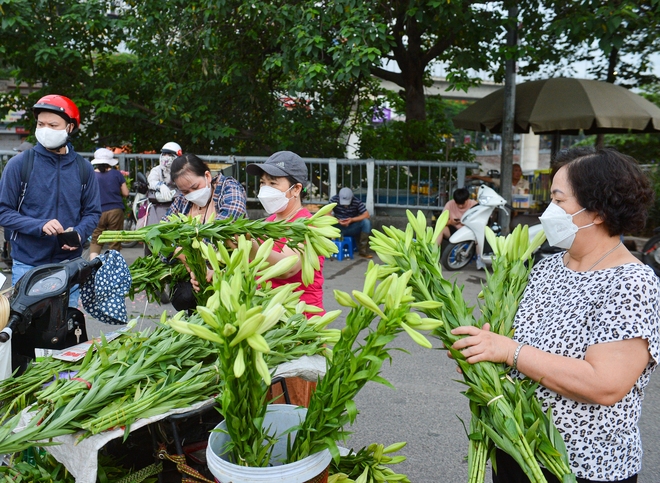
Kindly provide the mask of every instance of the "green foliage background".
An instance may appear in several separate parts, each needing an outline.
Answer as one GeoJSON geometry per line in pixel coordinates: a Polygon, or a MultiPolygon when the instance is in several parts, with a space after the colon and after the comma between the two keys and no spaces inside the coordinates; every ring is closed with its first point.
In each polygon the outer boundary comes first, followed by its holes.
{"type": "Polygon", "coordinates": [[[519,19],[507,18],[508,2],[481,0],[450,2],[443,0],[413,0],[408,2],[341,0],[169,0],[85,0],[0,0],[0,77],[11,78],[29,87],[0,94],[0,116],[23,109],[28,111],[21,123],[31,130],[34,126],[28,109],[45,93],[60,93],[73,99],[81,109],[84,127],[75,143],[79,150],[90,150],[98,146],[131,143],[135,152],[159,149],[166,141],[178,141],[186,151],[213,154],[266,155],[280,149],[292,149],[307,157],[343,157],[351,134],[362,135],[361,156],[389,159],[467,159],[470,153],[464,146],[447,149],[446,135],[451,133],[451,104],[425,95],[434,63],[441,62],[454,89],[465,89],[478,83],[485,72],[497,81],[502,79],[504,58],[518,57],[523,74],[554,75],[576,60],[589,60],[594,77],[609,80],[615,68],[619,80],[633,87],[658,81],[648,73],[649,55],[660,50],[660,0],[581,0],[569,3],[557,0],[518,1],[519,19]],[[372,124],[373,109],[381,92],[379,79],[390,81],[401,90],[386,99],[406,118],[406,123],[372,124]],[[514,48],[503,44],[505,29],[516,20],[520,40],[514,48]]]}

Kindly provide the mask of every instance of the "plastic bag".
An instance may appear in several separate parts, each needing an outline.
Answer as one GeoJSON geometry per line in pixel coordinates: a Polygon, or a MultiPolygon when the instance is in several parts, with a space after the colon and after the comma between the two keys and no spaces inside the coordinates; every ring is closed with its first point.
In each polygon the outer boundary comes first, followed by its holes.
{"type": "MultiPolygon", "coordinates": [[[[6,342],[0,344],[0,380],[5,380],[12,376],[12,343],[11,339],[6,342]]],[[[4,331],[9,331],[11,334],[11,329],[5,327],[4,331]]]]}

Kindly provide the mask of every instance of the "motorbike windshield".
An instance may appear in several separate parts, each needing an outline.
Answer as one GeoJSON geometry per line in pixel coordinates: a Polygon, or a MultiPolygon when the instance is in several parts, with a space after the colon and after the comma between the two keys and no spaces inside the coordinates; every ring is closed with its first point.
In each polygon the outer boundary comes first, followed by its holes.
{"type": "Polygon", "coordinates": [[[480,205],[491,206],[503,206],[507,201],[503,198],[496,192],[492,189],[484,185],[482,185],[479,190],[477,200],[480,205]]]}

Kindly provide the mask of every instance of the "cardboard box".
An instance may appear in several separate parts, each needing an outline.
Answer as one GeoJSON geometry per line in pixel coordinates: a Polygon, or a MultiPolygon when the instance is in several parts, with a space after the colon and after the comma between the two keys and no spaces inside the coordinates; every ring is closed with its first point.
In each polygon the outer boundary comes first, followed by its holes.
{"type": "Polygon", "coordinates": [[[533,204],[533,195],[529,194],[512,194],[512,206],[515,208],[530,208],[533,204]]]}

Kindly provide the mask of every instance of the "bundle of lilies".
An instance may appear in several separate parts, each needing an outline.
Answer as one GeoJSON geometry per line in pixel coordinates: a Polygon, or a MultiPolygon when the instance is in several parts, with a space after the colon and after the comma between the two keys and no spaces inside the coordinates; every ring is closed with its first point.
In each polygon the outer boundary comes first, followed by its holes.
{"type": "Polygon", "coordinates": [[[410,281],[416,301],[441,301],[441,307],[420,310],[430,317],[441,320],[445,323],[433,332],[451,353],[461,370],[472,414],[470,426],[468,455],[470,483],[484,482],[486,461],[493,458],[496,447],[511,455],[532,482],[546,482],[541,469],[542,465],[565,483],[574,482],[576,477],[571,472],[564,441],[554,425],[550,409],[544,411],[541,403],[535,396],[536,383],[528,379],[513,378],[508,375],[510,368],[504,364],[485,362],[469,364],[461,352],[453,349],[452,345],[461,337],[451,334],[452,329],[461,326],[475,326],[481,328],[486,323],[490,324],[490,330],[509,337],[513,336],[513,321],[531,270],[533,253],[545,240],[542,232],[529,243],[527,227],[518,226],[508,237],[497,237],[487,229],[487,239],[494,252],[492,270],[480,295],[481,316],[476,319],[462,294],[462,288],[445,280],[440,269],[440,248],[436,242],[447,221],[448,212],[444,212],[434,229],[427,227],[424,215],[420,211],[417,217],[408,211],[409,223],[405,231],[391,227],[372,232],[371,247],[389,267],[402,273],[411,270],[413,275],[410,281]]]}

